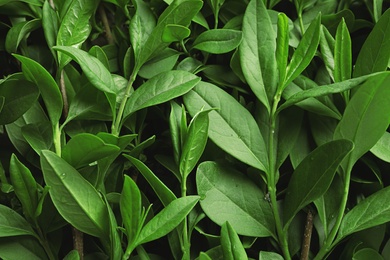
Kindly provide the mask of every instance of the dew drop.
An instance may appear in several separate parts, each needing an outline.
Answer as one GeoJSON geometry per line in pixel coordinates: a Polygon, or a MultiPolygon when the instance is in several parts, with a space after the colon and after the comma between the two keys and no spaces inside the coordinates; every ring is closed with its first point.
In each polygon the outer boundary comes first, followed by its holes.
{"type": "Polygon", "coordinates": [[[64,174],[63,172],[60,176],[61,179],[64,179],[66,176],[65,172],[64,174]]]}

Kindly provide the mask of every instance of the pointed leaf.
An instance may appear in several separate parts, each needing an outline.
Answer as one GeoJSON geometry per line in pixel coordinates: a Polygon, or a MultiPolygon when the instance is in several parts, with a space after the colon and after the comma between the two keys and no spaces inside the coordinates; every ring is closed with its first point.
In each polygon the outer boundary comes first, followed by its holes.
{"type": "Polygon", "coordinates": [[[274,252],[272,252],[260,251],[259,256],[259,260],[282,260],[284,259],[281,255],[274,252]]]}
{"type": "Polygon", "coordinates": [[[335,41],[334,61],[335,63],[334,74],[334,78],[335,82],[338,82],[350,79],[352,71],[352,53],[351,40],[347,26],[343,18],[337,29],[335,41]]]}
{"type": "Polygon", "coordinates": [[[179,25],[173,24],[169,24],[165,26],[162,36],[162,41],[165,42],[169,43],[174,42],[181,41],[190,36],[191,32],[189,28],[179,25]]]}
{"type": "Polygon", "coordinates": [[[370,150],[373,154],[382,160],[386,162],[390,163],[390,134],[389,132],[385,132],[384,134],[378,141],[370,150]]]}
{"type": "Polygon", "coordinates": [[[146,243],[157,239],[167,234],[180,224],[193,208],[199,200],[199,196],[188,196],[186,197],[178,198],[173,201],[168,205],[160,212],[149,221],[142,229],[137,240],[136,244],[138,245],[146,243]]]}
{"type": "Polygon", "coordinates": [[[209,112],[209,138],[222,149],[239,160],[247,164],[263,171],[267,172],[268,168],[268,157],[265,144],[257,124],[252,115],[231,96],[216,86],[209,83],[200,82],[194,89],[184,96],[184,102],[190,114],[194,115],[202,109],[210,109],[215,108],[216,110],[209,112]]]}
{"type": "Polygon", "coordinates": [[[283,213],[284,223],[284,229],[287,230],[292,220],[299,210],[323,195],[329,187],[339,165],[345,157],[353,148],[353,142],[346,140],[338,140],[329,142],[317,148],[306,157],[298,166],[293,173],[286,192],[286,197],[284,201],[283,213]]]}
{"type": "Polygon", "coordinates": [[[193,48],[214,54],[220,54],[229,52],[233,50],[238,47],[241,42],[242,38],[242,32],[237,30],[227,29],[212,29],[214,30],[209,30],[202,33],[196,38],[193,44],[193,48]]]}
{"type": "Polygon", "coordinates": [[[0,237],[22,236],[26,235],[30,235],[36,237],[38,237],[37,236],[28,222],[21,216],[15,211],[3,205],[0,205],[0,237]]]}
{"type": "Polygon", "coordinates": [[[248,257],[242,244],[237,234],[233,228],[229,223],[230,222],[226,222],[222,225],[221,232],[221,243],[223,254],[224,259],[229,260],[236,260],[247,259],[248,257]]]}
{"type": "Polygon", "coordinates": [[[63,218],[76,228],[83,232],[93,236],[104,238],[109,235],[108,214],[106,206],[99,193],[87,180],[83,178],[77,170],[76,170],[64,160],[54,153],[46,150],[42,151],[41,160],[41,165],[45,182],[49,186],[51,187],[49,193],[56,208],[63,218]]]}
{"type": "Polygon", "coordinates": [[[335,40],[328,30],[325,26],[321,25],[320,36],[320,45],[321,55],[324,62],[326,68],[329,74],[333,81],[334,81],[334,76],[335,62],[334,58],[335,40]]]}
{"type": "Polygon", "coordinates": [[[11,28],[8,32],[7,35],[5,39],[5,48],[7,52],[11,53],[15,53],[21,41],[27,37],[31,32],[37,29],[41,26],[41,19],[32,19],[32,20],[20,22],[13,26],[11,28]]]}
{"type": "Polygon", "coordinates": [[[289,44],[289,30],[288,17],[283,13],[279,13],[278,16],[277,29],[278,27],[277,34],[276,55],[276,59],[278,67],[279,73],[279,82],[283,82],[285,80],[287,64],[288,60],[289,44]]]}

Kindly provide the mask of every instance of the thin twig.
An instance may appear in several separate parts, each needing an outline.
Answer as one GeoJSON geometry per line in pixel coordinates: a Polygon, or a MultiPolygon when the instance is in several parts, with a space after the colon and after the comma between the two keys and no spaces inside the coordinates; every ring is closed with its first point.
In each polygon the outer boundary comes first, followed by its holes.
{"type": "Polygon", "coordinates": [[[99,11],[100,17],[101,17],[105,32],[106,38],[108,42],[108,44],[115,44],[114,39],[112,35],[110,25],[103,5],[100,5],[99,7],[99,11]]]}
{"type": "Polygon", "coordinates": [[[72,227],[73,241],[73,247],[79,254],[80,260],[83,260],[84,255],[83,240],[83,233],[75,228],[76,227],[72,227]]]}
{"type": "Polygon", "coordinates": [[[302,245],[301,258],[299,259],[304,260],[308,260],[309,258],[310,246],[312,233],[313,223],[313,214],[310,209],[307,214],[306,222],[305,227],[303,241],[302,245]]]}

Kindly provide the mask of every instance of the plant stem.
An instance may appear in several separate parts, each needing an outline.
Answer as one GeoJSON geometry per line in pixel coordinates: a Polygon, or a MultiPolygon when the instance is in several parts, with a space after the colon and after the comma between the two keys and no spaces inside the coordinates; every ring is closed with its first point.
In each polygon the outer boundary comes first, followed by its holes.
{"type": "Polygon", "coordinates": [[[39,226],[36,223],[37,230],[39,237],[39,241],[42,246],[44,249],[47,255],[50,260],[54,260],[56,259],[51,249],[46,237],[43,233],[39,226]]]}
{"type": "MultiPolygon", "coordinates": [[[[182,240],[183,241],[182,248],[183,255],[182,259],[185,260],[190,259],[190,245],[188,235],[188,220],[186,216],[183,221],[183,225],[182,240]]],[[[181,191],[181,195],[182,197],[186,197],[186,193],[187,189],[186,185],[187,181],[187,177],[183,176],[182,183],[181,191]]]]}
{"type": "Polygon", "coordinates": [[[323,259],[330,251],[334,245],[334,241],[341,224],[343,218],[348,198],[350,184],[350,180],[352,167],[350,165],[345,172],[346,172],[344,180],[344,190],[343,195],[338,214],[335,224],[332,229],[326,240],[318,253],[314,259],[317,260],[323,259]]]}
{"type": "Polygon", "coordinates": [[[279,243],[285,259],[287,260],[292,259],[290,255],[286,236],[283,231],[282,225],[277,203],[276,182],[277,169],[275,168],[276,164],[276,160],[274,150],[274,143],[276,124],[276,119],[277,115],[276,110],[281,97],[280,90],[275,95],[273,105],[271,109],[269,121],[269,138],[268,142],[269,164],[268,187],[268,191],[270,196],[271,202],[271,206],[273,211],[277,233],[279,243]]]}
{"type": "Polygon", "coordinates": [[[310,247],[311,241],[312,232],[313,224],[313,214],[310,209],[308,210],[306,221],[304,235],[302,246],[301,257],[300,259],[303,260],[308,260],[309,258],[310,247]]]}
{"type": "Polygon", "coordinates": [[[104,26],[105,34],[107,40],[110,45],[115,43],[111,31],[110,27],[105,10],[103,5],[101,4],[99,7],[99,13],[102,20],[103,26],[104,26]]]}
{"type": "Polygon", "coordinates": [[[60,73],[60,88],[61,94],[63,101],[63,115],[65,119],[67,118],[69,110],[69,105],[68,101],[66,88],[65,83],[64,74],[64,70],[62,69],[60,73]]]}
{"type": "Polygon", "coordinates": [[[80,260],[83,260],[84,255],[83,252],[83,233],[75,228],[76,227],[72,227],[73,241],[73,247],[79,254],[80,260]]]}

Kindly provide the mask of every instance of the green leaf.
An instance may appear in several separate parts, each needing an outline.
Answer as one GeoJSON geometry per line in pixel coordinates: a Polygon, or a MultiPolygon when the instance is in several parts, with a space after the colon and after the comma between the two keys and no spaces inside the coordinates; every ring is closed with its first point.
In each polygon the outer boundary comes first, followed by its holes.
{"type": "Polygon", "coordinates": [[[346,140],[335,140],[337,141],[332,141],[318,147],[305,158],[298,166],[295,170],[288,185],[285,199],[283,205],[283,209],[284,229],[287,230],[292,220],[299,210],[323,195],[330,186],[337,169],[342,161],[353,148],[353,142],[346,140]]]}
{"type": "Polygon", "coordinates": [[[321,19],[319,14],[314,21],[313,20],[308,28],[304,34],[297,48],[294,53],[288,66],[287,67],[286,78],[283,83],[284,88],[285,87],[290,84],[293,80],[301,74],[310,63],[316,53],[320,38],[320,23],[321,19]]]}
{"type": "Polygon", "coordinates": [[[181,41],[190,36],[191,32],[188,28],[181,25],[171,24],[169,24],[165,26],[162,36],[162,41],[168,43],[181,41]]]}
{"type": "Polygon", "coordinates": [[[83,178],[77,170],[76,170],[64,160],[54,153],[46,150],[42,151],[41,160],[41,165],[45,182],[49,186],[51,187],[49,192],[55,206],[63,218],[77,229],[83,232],[96,237],[104,238],[109,235],[108,214],[106,206],[99,193],[87,180],[83,178]]]}
{"type": "Polygon", "coordinates": [[[388,66],[390,57],[390,9],[388,9],[382,16],[374,27],[364,43],[360,51],[356,61],[353,76],[356,77],[372,73],[386,70],[388,66]]]}
{"type": "Polygon", "coordinates": [[[279,254],[274,252],[260,251],[259,256],[259,260],[283,260],[284,258],[279,254]]]}
{"type": "Polygon", "coordinates": [[[123,255],[122,245],[121,242],[121,238],[118,232],[119,227],[117,223],[116,217],[107,199],[107,196],[104,196],[105,203],[108,213],[109,217],[110,229],[110,233],[109,237],[110,247],[109,251],[110,255],[110,259],[120,259],[123,255]]]}
{"type": "MultiPolygon", "coordinates": [[[[58,32],[56,44],[58,46],[72,46],[78,48],[80,48],[83,42],[89,37],[92,27],[89,21],[96,9],[99,2],[97,1],[79,0],[81,1],[71,1],[65,15],[62,19],[58,32]]],[[[62,68],[70,61],[69,57],[63,55],[63,53],[58,53],[58,59],[60,68],[62,68]]]]}
{"type": "Polygon", "coordinates": [[[390,206],[387,202],[390,195],[390,187],[386,187],[373,194],[362,201],[349,211],[344,217],[341,224],[336,241],[336,242],[355,232],[366,229],[386,223],[390,221],[390,206]]]}
{"type": "Polygon", "coordinates": [[[26,125],[22,127],[22,134],[25,139],[38,155],[39,155],[42,150],[48,150],[52,149],[53,145],[53,130],[51,126],[50,122],[46,121],[46,122],[35,123],[26,125]]]}
{"type": "Polygon", "coordinates": [[[4,5],[9,3],[19,1],[17,2],[22,2],[37,6],[42,6],[42,2],[39,0],[0,0],[0,6],[4,5]]]}
{"type": "Polygon", "coordinates": [[[143,227],[137,239],[136,245],[143,244],[157,239],[167,234],[180,224],[193,208],[199,200],[199,196],[188,196],[180,198],[174,200],[155,216],[143,227]]]}
{"type": "Polygon", "coordinates": [[[370,150],[373,154],[382,160],[386,162],[390,162],[390,133],[386,131],[378,141],[370,150]]]}
{"type": "Polygon", "coordinates": [[[92,134],[82,133],[75,136],[73,136],[63,148],[62,153],[62,158],[75,168],[77,169],[88,165],[89,164],[109,156],[119,151],[119,147],[110,144],[106,144],[103,140],[96,136],[92,134]]]}
{"type": "Polygon", "coordinates": [[[200,78],[191,73],[183,71],[177,71],[173,70],[173,71],[164,72],[157,75],[146,82],[134,91],[126,104],[124,115],[126,117],[138,110],[148,107],[163,103],[186,93],[194,87],[200,80],[200,78]]]}
{"type": "Polygon", "coordinates": [[[209,112],[209,138],[222,149],[239,160],[247,164],[263,171],[267,172],[268,168],[268,157],[265,144],[257,124],[252,115],[231,96],[216,86],[209,83],[200,82],[194,89],[184,96],[184,103],[189,112],[193,116],[202,109],[210,109],[215,108],[216,110],[209,112]]]}
{"type": "Polygon", "coordinates": [[[22,69],[23,73],[28,80],[36,84],[39,89],[49,115],[52,125],[57,124],[61,116],[62,112],[63,102],[62,97],[57,84],[53,78],[47,70],[41,65],[35,61],[29,58],[22,56],[18,55],[14,55],[22,64],[22,69]]]}
{"type": "Polygon", "coordinates": [[[236,260],[247,259],[248,257],[242,244],[237,234],[233,228],[229,223],[230,222],[226,222],[222,225],[221,232],[221,243],[223,254],[224,259],[229,260],[236,260]]]}
{"type": "Polygon", "coordinates": [[[247,236],[262,237],[275,236],[275,231],[273,215],[263,192],[247,177],[243,174],[227,166],[222,165],[215,162],[203,162],[198,167],[196,177],[196,181],[198,193],[201,197],[200,205],[207,216],[214,222],[220,225],[228,221],[238,234],[247,236]]]}
{"type": "Polygon", "coordinates": [[[360,86],[349,102],[344,112],[343,117],[337,126],[334,135],[334,139],[347,139],[353,141],[355,145],[354,149],[349,155],[343,165],[345,170],[350,169],[361,156],[371,149],[385,132],[390,122],[390,115],[388,112],[390,109],[390,101],[388,98],[390,95],[390,88],[387,87],[390,83],[390,73],[381,73],[368,79],[364,84],[360,86]]]}
{"type": "Polygon", "coordinates": [[[26,111],[30,109],[39,97],[39,91],[37,86],[26,80],[9,79],[0,83],[0,96],[2,96],[4,102],[0,107],[0,125],[8,124],[13,122],[23,115],[26,111]]]}
{"type": "Polygon", "coordinates": [[[14,191],[19,200],[22,205],[24,215],[32,224],[35,219],[35,214],[38,204],[38,187],[36,182],[30,170],[24,165],[19,161],[15,154],[12,154],[10,162],[10,176],[14,191]]]}
{"type": "Polygon", "coordinates": [[[80,260],[80,256],[77,250],[73,249],[75,250],[71,250],[63,259],[64,260],[80,260]]]}
{"type": "Polygon", "coordinates": [[[124,226],[126,230],[126,235],[129,243],[133,243],[136,240],[142,225],[141,221],[142,213],[141,192],[136,184],[129,176],[125,175],[124,178],[124,183],[120,199],[120,209],[123,222],[124,226]]]}
{"type": "Polygon", "coordinates": [[[283,13],[279,13],[278,15],[277,30],[277,34],[276,55],[276,59],[278,67],[279,73],[279,82],[284,82],[286,75],[286,71],[288,59],[289,47],[289,30],[288,17],[283,13]]]}
{"type": "Polygon", "coordinates": [[[27,236],[19,237],[8,237],[0,239],[0,259],[18,259],[41,260],[46,260],[48,259],[47,255],[42,247],[39,243],[37,239],[27,236]]]}
{"type": "Polygon", "coordinates": [[[360,250],[359,250],[353,254],[352,260],[364,260],[368,259],[373,260],[384,260],[384,258],[375,250],[371,248],[365,248],[360,250]]]}
{"type": "Polygon", "coordinates": [[[186,180],[188,176],[195,167],[199,160],[206,146],[207,141],[208,137],[209,119],[208,114],[211,111],[209,110],[198,112],[192,119],[188,128],[188,133],[184,141],[183,147],[180,160],[180,171],[183,180],[186,180]]]}
{"type": "Polygon", "coordinates": [[[172,191],[150,170],[146,165],[139,160],[133,157],[124,154],[124,157],[128,159],[140,172],[143,176],[148,182],[149,183],[164,206],[166,206],[170,203],[176,199],[176,197],[172,191]]]}
{"type": "Polygon", "coordinates": [[[145,63],[143,65],[140,69],[138,75],[146,79],[149,79],[163,72],[167,72],[173,69],[178,59],[180,54],[179,52],[175,50],[170,48],[166,48],[158,54],[149,60],[145,63]]]}
{"type": "Polygon", "coordinates": [[[20,22],[13,26],[11,28],[8,32],[6,37],[5,40],[5,47],[6,51],[10,53],[14,53],[17,52],[18,47],[21,41],[27,37],[31,32],[37,29],[41,26],[41,19],[32,19],[32,20],[20,22]]]}
{"type": "Polygon", "coordinates": [[[352,53],[351,40],[348,29],[343,18],[337,29],[335,40],[334,61],[335,65],[334,70],[334,78],[335,82],[338,82],[350,79],[352,71],[352,53]]]}
{"type": "Polygon", "coordinates": [[[214,54],[220,54],[229,52],[233,50],[239,46],[241,42],[242,38],[242,32],[237,30],[227,29],[213,29],[204,32],[199,35],[195,40],[192,47],[199,50],[214,54]]]}
{"type": "Polygon", "coordinates": [[[243,20],[242,30],[243,34],[243,39],[239,49],[240,49],[241,66],[246,80],[252,90],[256,96],[264,105],[269,112],[271,107],[270,104],[273,100],[274,95],[276,91],[278,75],[275,52],[276,54],[276,33],[273,28],[268,12],[262,0],[251,0],[247,7],[243,20]]]}
{"type": "Polygon", "coordinates": [[[320,44],[319,42],[320,47],[321,55],[324,62],[326,68],[332,80],[334,81],[335,59],[334,61],[335,40],[328,30],[325,26],[321,25],[320,34],[320,44]]]}
{"type": "Polygon", "coordinates": [[[59,27],[59,19],[56,12],[53,9],[50,5],[49,1],[45,1],[42,8],[42,26],[46,41],[48,46],[51,50],[55,58],[57,56],[56,55],[53,49],[52,51],[52,47],[56,45],[57,33],[58,35],[59,27]]]}
{"type": "Polygon", "coordinates": [[[25,219],[12,209],[4,205],[0,205],[0,237],[23,236],[27,235],[37,237],[37,236],[30,225],[25,219]]]}

